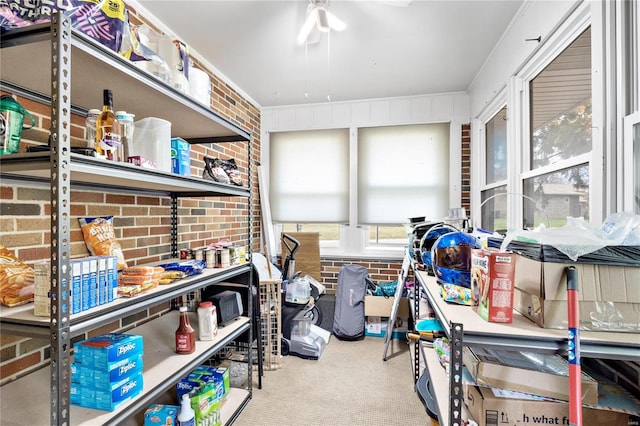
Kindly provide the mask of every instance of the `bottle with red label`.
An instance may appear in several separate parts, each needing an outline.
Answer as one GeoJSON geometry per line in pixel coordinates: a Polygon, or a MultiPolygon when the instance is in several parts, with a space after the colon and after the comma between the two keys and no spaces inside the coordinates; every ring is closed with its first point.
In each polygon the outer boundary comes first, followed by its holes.
{"type": "Polygon", "coordinates": [[[196,340],[195,331],[190,324],[189,320],[187,306],[179,307],[180,317],[180,324],[175,334],[176,338],[176,353],[181,354],[192,354],[195,350],[195,344],[196,340]]]}

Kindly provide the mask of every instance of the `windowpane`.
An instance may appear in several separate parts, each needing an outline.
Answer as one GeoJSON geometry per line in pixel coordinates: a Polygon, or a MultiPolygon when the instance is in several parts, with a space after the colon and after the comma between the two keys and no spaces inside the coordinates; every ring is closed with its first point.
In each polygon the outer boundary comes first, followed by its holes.
{"type": "Polygon", "coordinates": [[[507,229],[507,209],[508,203],[506,186],[501,186],[499,187],[483,191],[481,193],[482,202],[481,213],[482,220],[481,227],[486,230],[495,232],[506,233],[507,229]]]}
{"type": "Polygon", "coordinates": [[[347,223],[349,213],[349,189],[349,129],[272,133],[270,139],[270,168],[269,195],[273,223],[347,223]]]}
{"type": "Polygon", "coordinates": [[[408,217],[425,216],[429,218],[441,218],[447,215],[449,204],[449,123],[380,127],[358,129],[358,224],[379,225],[400,225],[407,222],[408,217]]]}
{"type": "Polygon", "coordinates": [[[486,184],[489,184],[505,180],[507,179],[507,120],[506,115],[507,111],[506,107],[501,110],[490,120],[485,124],[486,146],[486,184]]]}
{"type": "Polygon", "coordinates": [[[307,232],[318,232],[319,234],[320,241],[327,242],[338,242],[340,235],[340,224],[315,224],[311,223],[299,224],[294,224],[288,223],[282,226],[282,233],[307,232]]]}
{"type": "Polygon", "coordinates": [[[531,126],[530,168],[534,169],[590,152],[592,147],[591,38],[590,29],[587,29],[566,49],[530,82],[531,126]]]}
{"type": "Polygon", "coordinates": [[[548,227],[556,227],[566,225],[566,217],[583,217],[588,221],[589,203],[589,167],[584,164],[524,180],[524,193],[526,197],[523,202],[523,228],[533,228],[543,223],[548,227]]]}
{"type": "Polygon", "coordinates": [[[403,245],[407,243],[407,232],[404,226],[371,226],[369,230],[369,244],[399,244],[403,245]]]}

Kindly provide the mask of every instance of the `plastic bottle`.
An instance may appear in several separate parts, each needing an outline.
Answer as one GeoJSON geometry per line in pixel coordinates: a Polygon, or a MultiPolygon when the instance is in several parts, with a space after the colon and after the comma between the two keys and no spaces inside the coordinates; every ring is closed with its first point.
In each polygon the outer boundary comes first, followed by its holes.
{"type": "Polygon", "coordinates": [[[96,122],[97,118],[101,111],[98,109],[90,109],[85,120],[86,132],[86,139],[88,148],[94,148],[96,141],[96,122]]]}
{"type": "Polygon", "coordinates": [[[179,308],[180,316],[180,324],[175,334],[176,346],[176,353],[181,354],[192,354],[195,350],[195,331],[190,324],[186,305],[179,308]]]}
{"type": "Polygon", "coordinates": [[[130,152],[133,152],[132,148],[133,142],[133,135],[135,128],[134,121],[135,115],[128,113],[125,111],[116,111],[116,117],[120,123],[121,129],[121,140],[123,151],[122,161],[128,161],[128,157],[130,156],[130,152]]]}
{"type": "Polygon", "coordinates": [[[199,304],[198,311],[199,340],[204,341],[208,341],[213,340],[217,333],[217,322],[216,318],[215,307],[211,301],[204,301],[199,304]]]}
{"type": "Polygon", "coordinates": [[[182,394],[181,407],[177,417],[177,426],[195,426],[195,413],[193,409],[190,404],[190,399],[188,394],[182,394]]]}
{"type": "Polygon", "coordinates": [[[122,161],[123,153],[123,149],[121,139],[121,131],[120,124],[113,110],[113,96],[111,90],[105,89],[103,92],[103,107],[101,112],[96,121],[96,138],[95,147],[98,158],[99,157],[114,161],[122,161]]]}

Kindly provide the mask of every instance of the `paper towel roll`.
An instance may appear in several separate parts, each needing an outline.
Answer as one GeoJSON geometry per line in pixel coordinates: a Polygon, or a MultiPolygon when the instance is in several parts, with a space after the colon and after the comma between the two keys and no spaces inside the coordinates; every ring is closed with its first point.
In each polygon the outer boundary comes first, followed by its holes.
{"type": "Polygon", "coordinates": [[[210,79],[209,75],[205,72],[192,66],[189,70],[189,94],[200,102],[208,106],[210,105],[210,79]]]}

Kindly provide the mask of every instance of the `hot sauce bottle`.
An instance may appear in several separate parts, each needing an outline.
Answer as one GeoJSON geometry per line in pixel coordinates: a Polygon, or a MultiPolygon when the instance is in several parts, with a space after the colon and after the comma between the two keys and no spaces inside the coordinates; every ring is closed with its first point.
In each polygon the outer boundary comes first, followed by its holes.
{"type": "Polygon", "coordinates": [[[195,350],[195,344],[196,340],[195,331],[190,324],[186,305],[179,308],[180,316],[180,324],[175,334],[176,338],[176,353],[181,354],[192,354],[195,350]]]}

